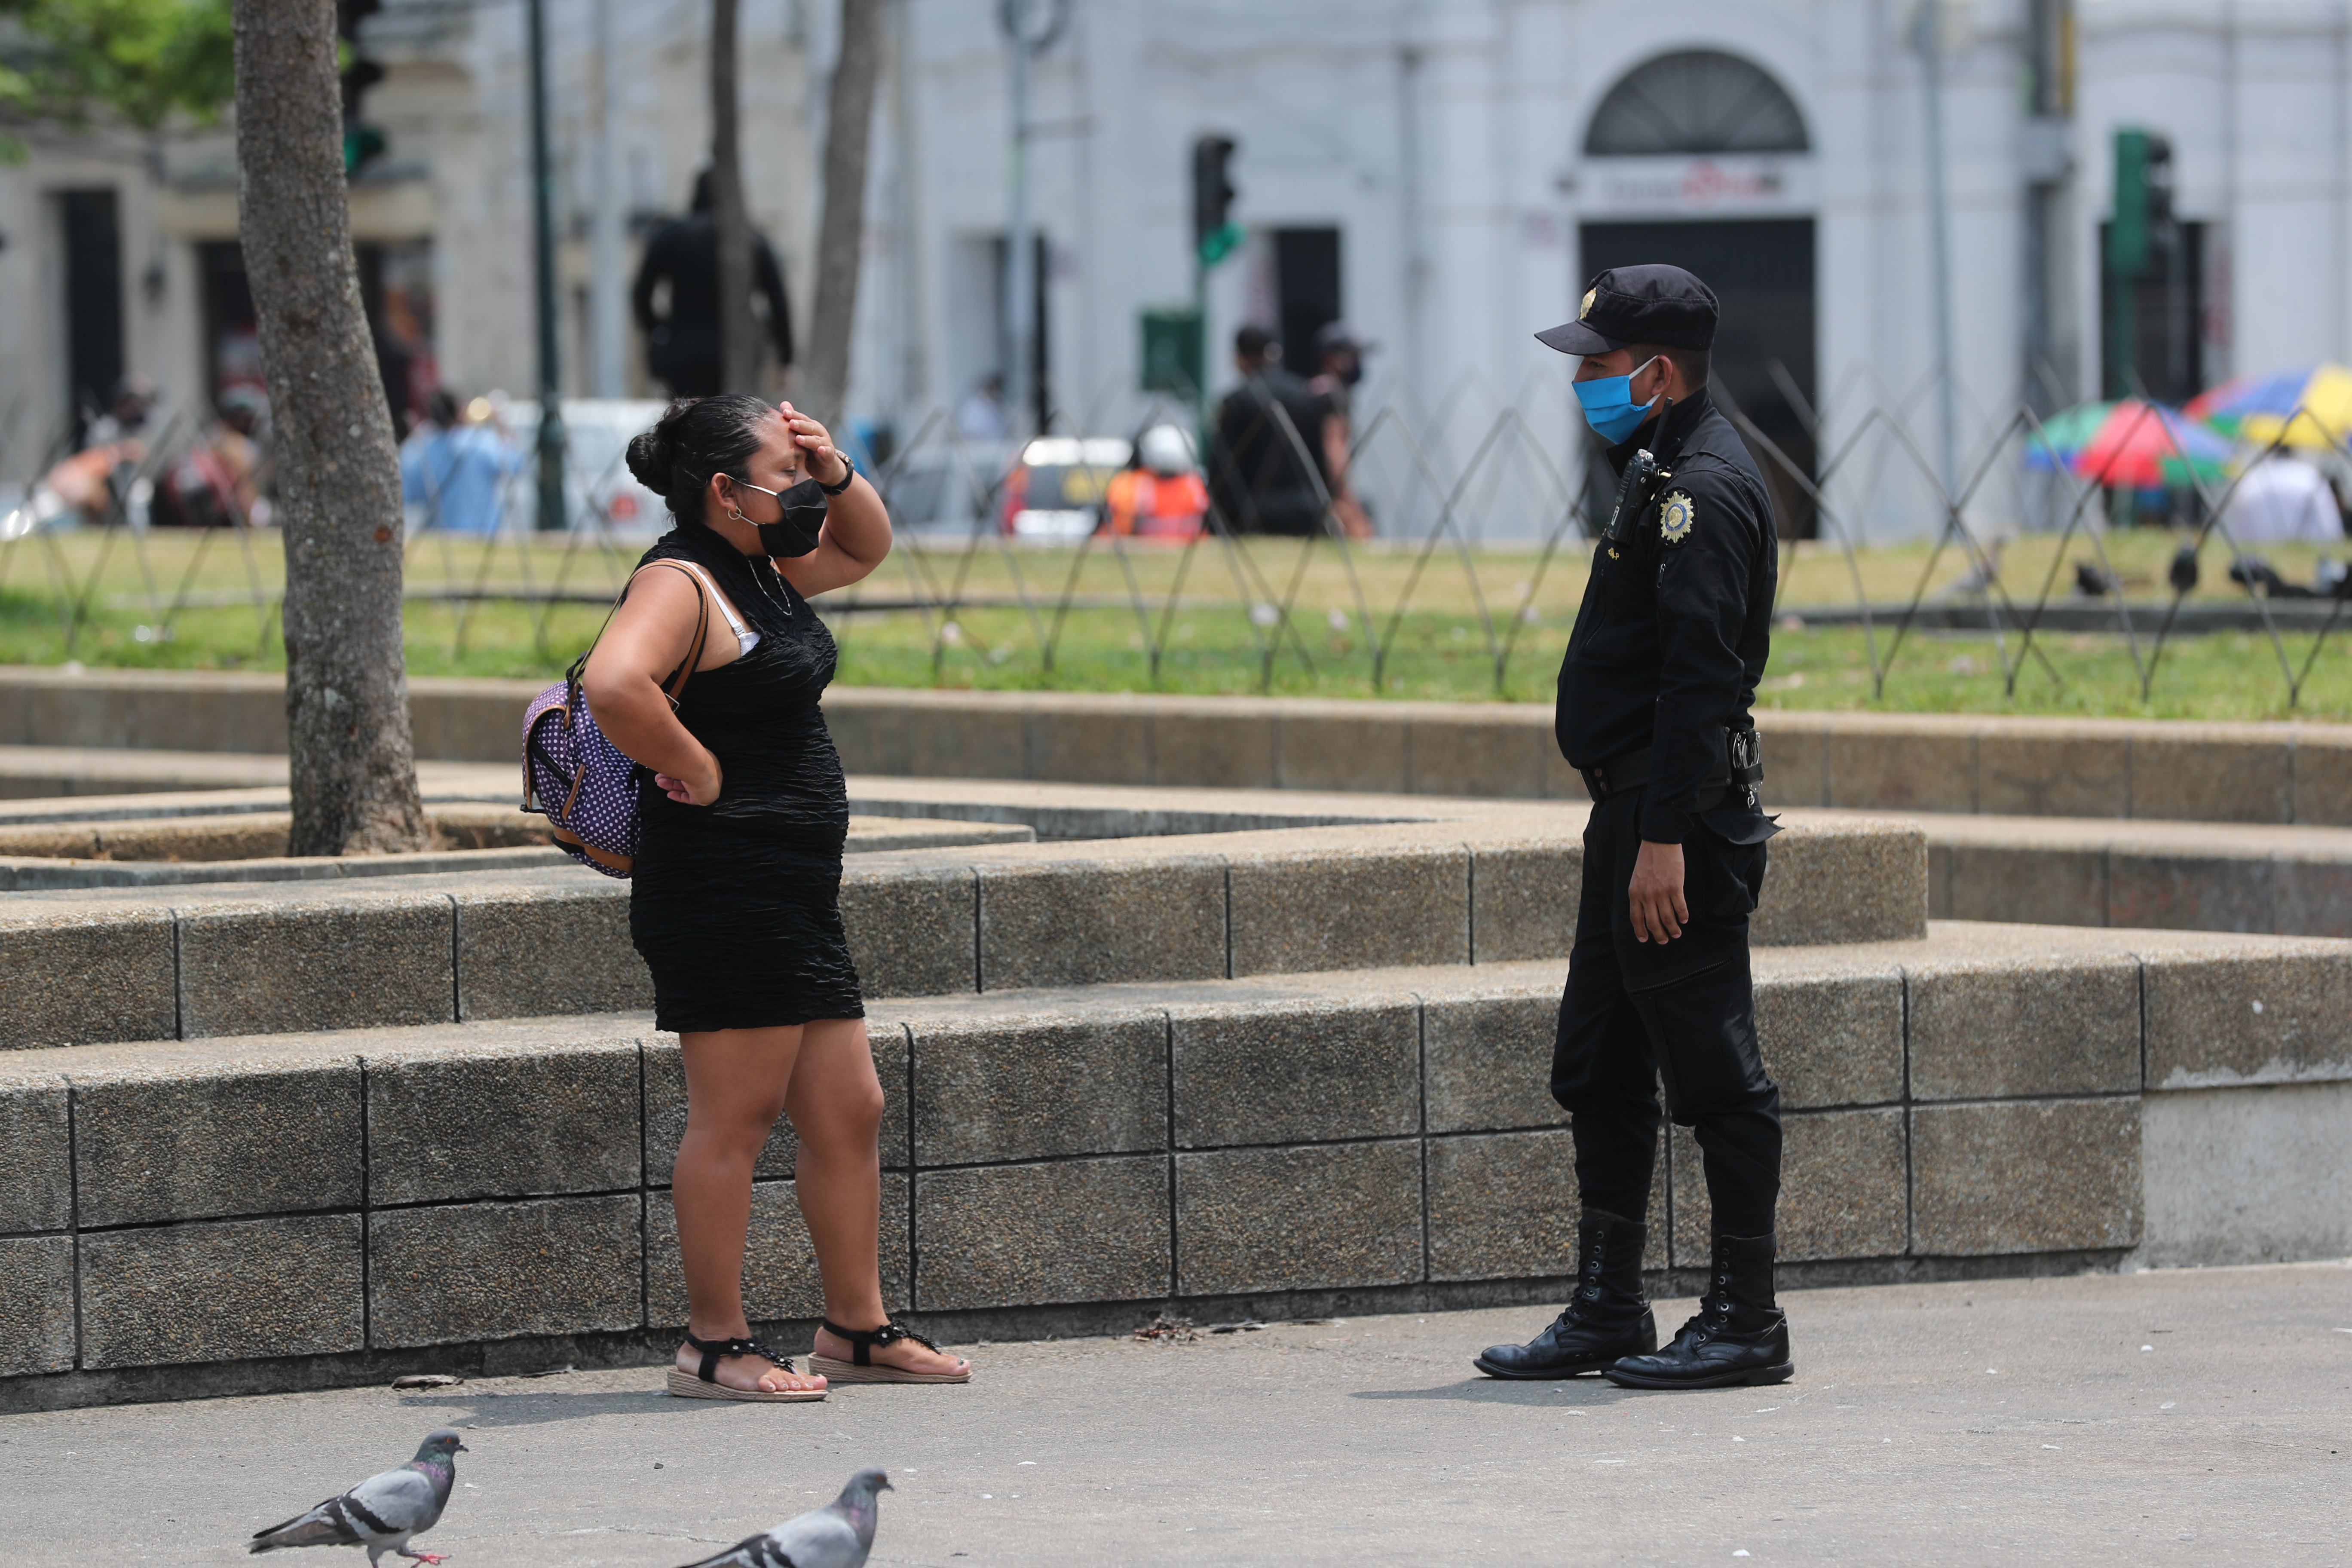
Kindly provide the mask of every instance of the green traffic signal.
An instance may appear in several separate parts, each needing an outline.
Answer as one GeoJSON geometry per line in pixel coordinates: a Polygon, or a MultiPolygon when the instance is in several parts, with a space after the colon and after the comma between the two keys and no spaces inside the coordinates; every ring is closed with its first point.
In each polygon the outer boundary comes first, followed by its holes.
{"type": "Polygon", "coordinates": [[[1199,260],[1203,268],[1213,268],[1234,252],[1244,241],[1245,232],[1239,224],[1228,221],[1202,238],[1198,249],[1199,260]]]}
{"type": "Polygon", "coordinates": [[[388,141],[383,132],[374,126],[362,123],[346,124],[343,138],[343,160],[347,177],[356,173],[365,164],[387,152],[388,141]]]}

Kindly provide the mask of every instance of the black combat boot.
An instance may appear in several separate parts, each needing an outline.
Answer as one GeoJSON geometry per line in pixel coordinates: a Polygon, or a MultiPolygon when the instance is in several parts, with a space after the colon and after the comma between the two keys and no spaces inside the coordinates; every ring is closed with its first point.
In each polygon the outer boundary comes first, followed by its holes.
{"type": "Polygon", "coordinates": [[[1493,1345],[1474,1360],[1474,1367],[1488,1375],[1507,1379],[1560,1379],[1604,1370],[1622,1358],[1654,1351],[1658,1343],[1654,1321],[1643,1289],[1642,1262],[1647,1226],[1602,1211],[1588,1208],[1580,1224],[1579,1286],[1555,1321],[1527,1345],[1493,1345]]]}
{"type": "Polygon", "coordinates": [[[1656,1353],[1631,1355],[1606,1370],[1605,1375],[1619,1386],[1646,1389],[1696,1389],[1784,1383],[1794,1374],[1785,1316],[1775,1305],[1773,1286],[1774,1235],[1752,1237],[1716,1237],[1711,1289],[1700,1300],[1701,1312],[1687,1321],[1669,1346],[1656,1353]]]}

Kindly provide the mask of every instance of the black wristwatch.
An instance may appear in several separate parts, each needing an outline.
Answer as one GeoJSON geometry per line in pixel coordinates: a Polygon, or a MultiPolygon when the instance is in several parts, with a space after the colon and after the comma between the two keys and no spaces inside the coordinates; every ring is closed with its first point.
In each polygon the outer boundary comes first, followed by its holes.
{"type": "Polygon", "coordinates": [[[836,448],[836,454],[840,456],[845,465],[845,475],[838,484],[827,485],[821,481],[817,481],[824,494],[830,497],[836,497],[844,493],[850,487],[857,473],[853,460],[845,453],[838,453],[836,448]]]}

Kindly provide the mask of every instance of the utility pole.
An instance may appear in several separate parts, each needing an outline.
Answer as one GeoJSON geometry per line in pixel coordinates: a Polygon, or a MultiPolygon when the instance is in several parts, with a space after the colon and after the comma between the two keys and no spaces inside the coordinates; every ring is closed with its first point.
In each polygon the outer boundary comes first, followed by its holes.
{"type": "Polygon", "coordinates": [[[622,280],[623,220],[615,172],[615,72],[614,68],[614,0],[593,0],[595,73],[594,89],[593,209],[592,216],[592,270],[590,309],[591,362],[590,385],[594,396],[619,398],[625,393],[625,294],[622,280]]]}
{"type": "Polygon", "coordinates": [[[536,525],[540,531],[560,531],[565,527],[564,473],[565,439],[561,413],[559,323],[553,216],[553,179],[548,112],[544,0],[528,0],[533,205],[535,235],[540,416],[538,433],[538,505],[536,525]]]}
{"type": "Polygon", "coordinates": [[[1957,451],[1955,378],[1951,311],[1948,201],[1946,184],[1942,103],[1943,7],[1940,0],[1922,0],[1916,15],[1915,44],[1920,54],[1926,79],[1924,94],[1926,172],[1930,235],[1933,331],[1937,365],[1938,446],[1939,479],[1948,496],[1956,496],[1958,483],[1957,451]]]}
{"type": "Polygon", "coordinates": [[[1036,300],[1035,242],[1029,206],[1029,165],[1031,66],[1058,37],[1069,16],[1069,0],[1000,0],[1000,23],[1009,44],[1012,125],[1009,170],[1009,208],[1004,315],[1009,361],[1004,378],[1008,423],[1017,436],[1024,410],[1036,426],[1042,426],[1044,409],[1028,407],[1036,398],[1032,380],[1036,338],[1036,300]]]}

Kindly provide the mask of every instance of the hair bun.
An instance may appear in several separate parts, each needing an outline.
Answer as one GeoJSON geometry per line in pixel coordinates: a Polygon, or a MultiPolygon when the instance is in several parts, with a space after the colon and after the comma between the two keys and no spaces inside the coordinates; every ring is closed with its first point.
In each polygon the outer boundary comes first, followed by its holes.
{"type": "Polygon", "coordinates": [[[639,483],[657,494],[666,494],[674,449],[658,427],[640,434],[631,439],[625,449],[625,462],[630,471],[639,483]]]}
{"type": "Polygon", "coordinates": [[[677,434],[688,414],[701,400],[692,398],[673,400],[653,427],[631,439],[625,450],[625,463],[637,480],[656,494],[667,496],[677,456],[677,434]]]}

